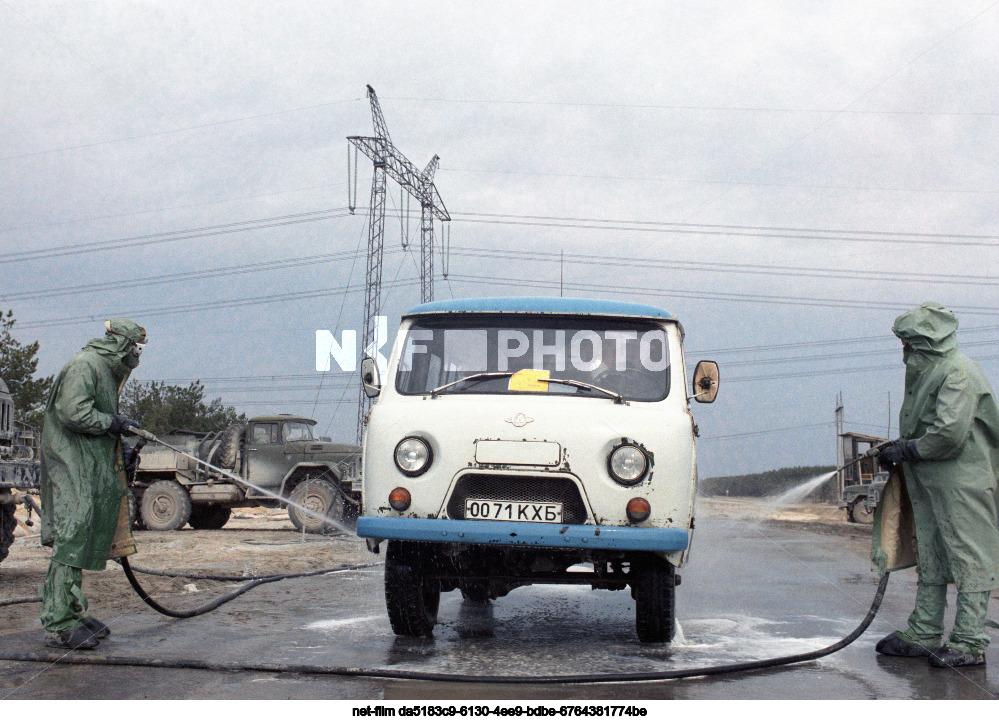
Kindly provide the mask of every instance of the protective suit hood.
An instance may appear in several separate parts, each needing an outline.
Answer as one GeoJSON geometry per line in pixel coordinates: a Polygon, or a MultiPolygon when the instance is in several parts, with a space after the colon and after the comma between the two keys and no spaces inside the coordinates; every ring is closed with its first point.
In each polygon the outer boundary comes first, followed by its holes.
{"type": "Polygon", "coordinates": [[[126,368],[130,370],[135,368],[138,364],[138,357],[132,354],[133,343],[145,343],[146,339],[145,329],[129,319],[113,319],[105,322],[106,333],[104,337],[91,339],[84,348],[96,351],[101,356],[116,358],[126,368]]]}
{"type": "Polygon", "coordinates": [[[958,321],[955,315],[937,302],[927,302],[903,314],[896,319],[893,326],[893,333],[915,351],[935,355],[944,355],[957,349],[956,332],[958,328],[958,321]]]}

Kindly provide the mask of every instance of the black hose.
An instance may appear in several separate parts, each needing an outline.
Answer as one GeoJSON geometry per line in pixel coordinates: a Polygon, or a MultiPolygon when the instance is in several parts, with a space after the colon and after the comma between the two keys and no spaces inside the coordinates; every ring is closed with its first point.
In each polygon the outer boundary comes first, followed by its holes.
{"type": "Polygon", "coordinates": [[[384,669],[373,669],[303,664],[258,663],[250,664],[215,662],[184,659],[174,660],[107,656],[71,655],[63,653],[24,653],[0,652],[0,660],[9,661],[184,669],[231,672],[289,673],[307,675],[324,675],[443,682],[529,684],[577,684],[661,681],[758,670],[814,660],[841,650],[854,641],[869,627],[881,605],[889,577],[887,573],[882,576],[872,604],[865,618],[853,632],[839,642],[815,651],[763,660],[708,667],[657,672],[564,675],[542,676],[491,676],[441,673],[384,669]]]}
{"type": "Polygon", "coordinates": [[[35,603],[41,602],[43,600],[41,596],[34,597],[28,597],[0,600],[0,607],[2,607],[20,604],[35,603]]]}
{"type": "MultiPolygon", "coordinates": [[[[333,572],[359,569],[374,566],[379,564],[366,564],[322,569],[308,572],[275,575],[260,577],[251,580],[243,586],[230,593],[216,599],[210,603],[197,608],[183,611],[177,611],[164,607],[152,598],[135,577],[127,557],[122,557],[120,562],[129,583],[143,601],[152,608],[163,615],[175,618],[192,618],[214,610],[256,587],[267,583],[296,578],[302,578],[322,575],[333,572]]],[[[244,578],[226,576],[200,576],[208,580],[247,580],[244,578]]],[[[166,574],[162,572],[139,571],[171,577],[192,577],[166,574]]]]}

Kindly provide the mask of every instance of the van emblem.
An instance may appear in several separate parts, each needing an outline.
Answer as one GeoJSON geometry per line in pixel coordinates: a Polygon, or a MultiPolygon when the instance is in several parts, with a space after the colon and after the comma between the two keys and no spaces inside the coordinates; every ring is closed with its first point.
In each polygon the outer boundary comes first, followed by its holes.
{"type": "Polygon", "coordinates": [[[529,423],[534,421],[534,419],[522,413],[518,413],[511,417],[504,420],[519,428],[524,426],[529,423]]]}

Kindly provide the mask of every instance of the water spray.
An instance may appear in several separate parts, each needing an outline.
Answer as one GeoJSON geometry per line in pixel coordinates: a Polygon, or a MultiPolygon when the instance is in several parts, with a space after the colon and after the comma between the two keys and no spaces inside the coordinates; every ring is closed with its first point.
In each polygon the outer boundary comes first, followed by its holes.
{"type": "MultiPolygon", "coordinates": [[[[275,581],[320,575],[346,569],[344,567],[294,574],[284,574],[248,579],[246,584],[238,589],[204,606],[194,609],[182,611],[173,610],[163,606],[153,599],[136,577],[127,557],[118,558],[129,583],[142,600],[157,612],[173,618],[191,618],[216,609],[255,587],[275,581]]],[[[135,426],[131,426],[125,431],[136,436],[141,440],[136,444],[136,450],[140,450],[148,442],[157,443],[207,468],[252,488],[285,504],[296,507],[308,516],[322,520],[346,532],[351,533],[342,523],[314,510],[255,484],[231,472],[208,463],[165,442],[150,432],[135,426]]]]}

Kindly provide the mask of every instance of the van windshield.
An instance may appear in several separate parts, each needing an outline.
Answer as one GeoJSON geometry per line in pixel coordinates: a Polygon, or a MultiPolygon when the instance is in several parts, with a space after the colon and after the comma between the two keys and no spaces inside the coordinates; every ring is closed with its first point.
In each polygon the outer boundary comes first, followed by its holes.
{"type": "Polygon", "coordinates": [[[457,314],[445,317],[418,319],[407,332],[396,376],[396,390],[404,395],[439,394],[503,394],[536,393],[607,398],[592,388],[553,382],[567,380],[594,386],[633,401],[660,401],[669,393],[669,361],[667,337],[664,327],[656,322],[608,318],[521,315],[500,317],[457,314]]]}

